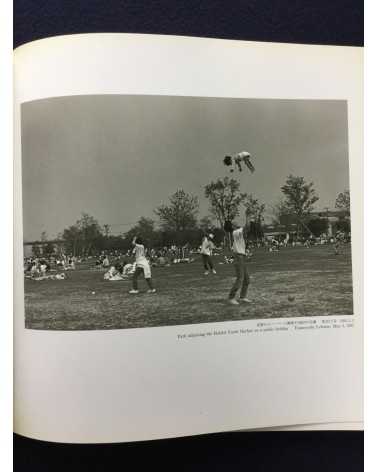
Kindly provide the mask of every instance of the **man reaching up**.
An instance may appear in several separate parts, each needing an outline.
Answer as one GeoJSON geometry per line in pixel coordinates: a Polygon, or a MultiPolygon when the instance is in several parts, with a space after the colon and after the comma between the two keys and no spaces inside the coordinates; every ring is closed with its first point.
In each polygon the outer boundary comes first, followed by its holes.
{"type": "Polygon", "coordinates": [[[230,291],[228,300],[231,305],[239,305],[239,302],[246,303],[251,303],[247,296],[250,280],[249,272],[246,261],[246,240],[251,236],[251,226],[249,222],[247,224],[244,228],[236,225],[230,221],[226,221],[224,227],[225,231],[231,234],[232,240],[232,250],[234,257],[234,264],[236,275],[236,279],[230,291]],[[237,293],[240,289],[240,294],[239,301],[236,298],[237,293]]]}

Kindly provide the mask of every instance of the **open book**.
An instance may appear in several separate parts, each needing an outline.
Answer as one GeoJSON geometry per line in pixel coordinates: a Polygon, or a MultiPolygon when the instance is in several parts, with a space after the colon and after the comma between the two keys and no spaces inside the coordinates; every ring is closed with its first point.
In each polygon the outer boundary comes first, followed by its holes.
{"type": "Polygon", "coordinates": [[[362,55],[362,48],[257,43],[210,39],[124,34],[96,34],[51,38],[22,46],[15,51],[15,431],[40,440],[79,443],[136,441],[226,431],[277,427],[358,429],[362,427],[362,55]]]}

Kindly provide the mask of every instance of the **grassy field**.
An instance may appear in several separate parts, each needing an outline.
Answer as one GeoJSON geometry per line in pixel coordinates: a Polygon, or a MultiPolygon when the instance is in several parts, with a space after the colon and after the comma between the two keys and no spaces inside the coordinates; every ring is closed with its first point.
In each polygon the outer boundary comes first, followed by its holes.
{"type": "Polygon", "coordinates": [[[67,273],[68,279],[61,281],[41,281],[25,280],[25,305],[26,327],[34,329],[69,330],[88,330],[134,328],[236,320],[310,316],[347,315],[353,314],[351,264],[350,248],[345,246],[337,257],[330,246],[318,246],[307,249],[302,247],[282,249],[279,253],[270,253],[265,249],[257,250],[250,263],[251,283],[248,296],[254,302],[249,305],[229,306],[226,302],[228,292],[234,280],[234,267],[230,265],[219,265],[220,259],[215,258],[217,275],[204,276],[200,256],[191,264],[180,264],[169,267],[152,269],[157,294],[147,294],[145,281],[141,278],[139,283],[141,292],[137,295],[130,295],[131,280],[110,282],[103,280],[103,271],[80,269],[67,273]],[[296,298],[292,303],[288,299],[289,294],[296,298]]]}

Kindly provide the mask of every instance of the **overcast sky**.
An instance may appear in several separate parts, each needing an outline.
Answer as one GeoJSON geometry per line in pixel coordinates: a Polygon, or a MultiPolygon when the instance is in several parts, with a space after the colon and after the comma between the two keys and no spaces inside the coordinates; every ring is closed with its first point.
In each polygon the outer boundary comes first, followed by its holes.
{"type": "Polygon", "coordinates": [[[141,216],[154,217],[153,210],[179,188],[199,196],[202,216],[208,214],[208,204],[203,194],[203,187],[211,181],[227,175],[238,177],[242,190],[253,194],[270,208],[282,197],[280,188],[289,174],[304,176],[306,180],[313,181],[320,198],[316,208],[334,207],[336,195],[349,187],[347,124],[347,104],[343,101],[281,100],[145,96],[88,95],[40,100],[24,104],[22,110],[23,203],[24,221],[24,240],[39,239],[42,230],[51,238],[80,218],[81,211],[96,217],[101,224],[110,224],[113,234],[127,231],[141,216]],[[255,157],[256,172],[252,175],[246,172],[231,174],[222,162],[224,155],[246,150],[255,157]]]}

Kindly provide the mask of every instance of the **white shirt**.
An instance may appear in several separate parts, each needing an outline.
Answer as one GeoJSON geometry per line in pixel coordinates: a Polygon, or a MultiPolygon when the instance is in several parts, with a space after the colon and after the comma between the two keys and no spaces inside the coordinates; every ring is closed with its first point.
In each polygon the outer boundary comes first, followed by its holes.
{"type": "Polygon", "coordinates": [[[140,244],[135,244],[134,252],[135,254],[135,259],[137,264],[140,262],[144,262],[145,258],[145,250],[144,245],[140,244]]]}
{"type": "Polygon", "coordinates": [[[145,256],[145,250],[144,245],[139,244],[135,244],[135,248],[134,249],[136,265],[137,267],[141,267],[144,271],[144,274],[145,278],[151,278],[151,271],[150,266],[146,257],[145,256]]]}
{"type": "Polygon", "coordinates": [[[210,256],[212,250],[213,244],[206,236],[203,240],[201,248],[201,254],[207,255],[210,256]]]}
{"type": "Polygon", "coordinates": [[[239,228],[235,230],[234,230],[232,234],[233,236],[233,243],[232,248],[233,252],[238,253],[236,254],[241,254],[245,255],[246,253],[246,247],[243,232],[243,228],[239,228]]]}

